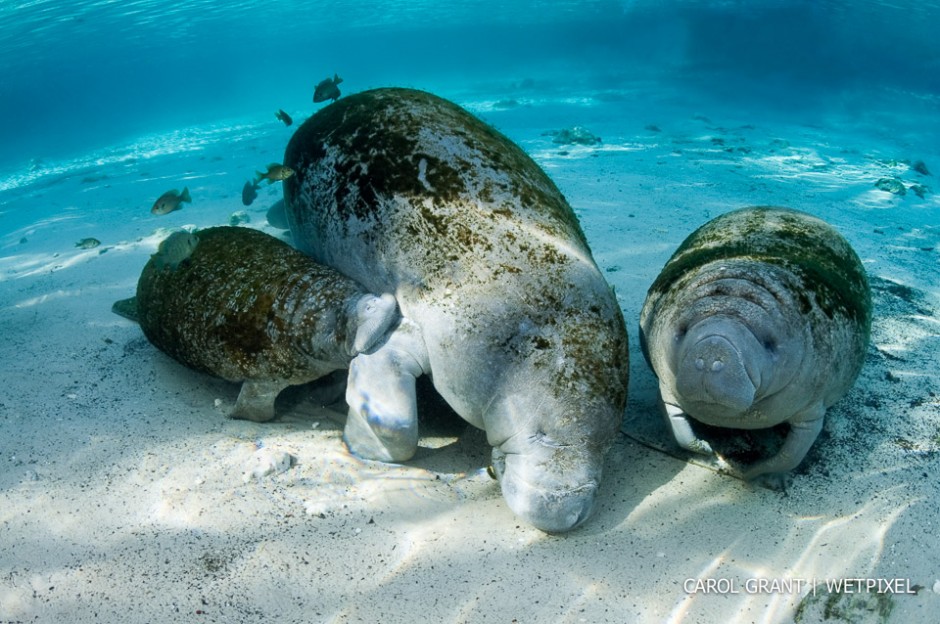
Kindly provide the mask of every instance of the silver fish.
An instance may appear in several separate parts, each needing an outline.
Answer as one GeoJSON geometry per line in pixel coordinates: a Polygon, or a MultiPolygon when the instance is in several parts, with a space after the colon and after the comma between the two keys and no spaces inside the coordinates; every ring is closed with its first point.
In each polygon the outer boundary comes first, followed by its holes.
{"type": "Polygon", "coordinates": [[[98,239],[94,238],[85,238],[76,242],[75,246],[81,249],[92,249],[99,246],[101,243],[98,239]]]}
{"type": "Polygon", "coordinates": [[[151,213],[157,215],[164,215],[180,209],[183,202],[191,203],[191,197],[189,193],[188,188],[184,187],[183,191],[179,192],[174,189],[166,192],[158,198],[151,209],[151,213]]]}
{"type": "Polygon", "coordinates": [[[171,234],[161,242],[156,253],[152,257],[156,268],[161,269],[166,268],[175,269],[192,254],[198,243],[198,238],[196,234],[181,230],[171,234]]]}

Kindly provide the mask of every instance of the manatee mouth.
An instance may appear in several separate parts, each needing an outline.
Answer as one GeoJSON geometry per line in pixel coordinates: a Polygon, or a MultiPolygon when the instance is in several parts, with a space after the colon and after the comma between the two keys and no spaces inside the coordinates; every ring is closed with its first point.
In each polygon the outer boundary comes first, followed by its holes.
{"type": "Polygon", "coordinates": [[[493,452],[493,469],[500,484],[505,502],[515,514],[542,531],[552,534],[565,533],[581,525],[592,513],[598,487],[598,480],[590,479],[572,486],[557,487],[558,475],[550,475],[544,484],[534,481],[533,477],[540,476],[539,469],[547,469],[545,464],[533,467],[531,458],[516,454],[506,454],[494,447],[493,452]]]}
{"type": "Polygon", "coordinates": [[[761,383],[760,358],[764,358],[764,348],[747,328],[735,321],[720,321],[709,323],[703,323],[704,327],[696,327],[686,335],[686,340],[680,349],[676,374],[676,390],[682,402],[697,405],[697,410],[689,410],[690,414],[703,420],[722,420],[743,414],[752,406],[761,383]]]}

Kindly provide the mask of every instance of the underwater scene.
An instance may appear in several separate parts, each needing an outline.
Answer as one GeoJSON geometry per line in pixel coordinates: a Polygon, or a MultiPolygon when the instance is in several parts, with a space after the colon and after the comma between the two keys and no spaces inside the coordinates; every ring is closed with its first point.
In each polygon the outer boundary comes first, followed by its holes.
{"type": "Polygon", "coordinates": [[[313,1],[9,0],[0,11],[0,624],[35,622],[697,622],[933,622],[940,606],[940,119],[940,2],[903,0],[627,0],[313,1]]]}

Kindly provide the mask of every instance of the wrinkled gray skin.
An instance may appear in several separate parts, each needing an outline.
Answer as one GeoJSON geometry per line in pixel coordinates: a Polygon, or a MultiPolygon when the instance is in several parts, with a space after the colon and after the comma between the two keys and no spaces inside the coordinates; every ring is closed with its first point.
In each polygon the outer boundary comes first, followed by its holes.
{"type": "Polygon", "coordinates": [[[869,340],[871,306],[867,280],[859,260],[849,245],[834,229],[810,215],[786,209],[754,208],[731,212],[706,224],[686,239],[651,288],[640,315],[641,342],[646,356],[659,380],[662,407],[679,445],[689,450],[711,455],[711,445],[695,436],[687,417],[715,426],[744,429],[763,429],[787,421],[791,428],[779,453],[749,466],[741,475],[747,479],[773,474],[769,483],[801,462],[822,428],[825,411],[848,391],[860,371],[869,340]]]}
{"type": "Polygon", "coordinates": [[[387,461],[405,461],[414,455],[418,441],[414,378],[427,374],[442,397],[466,421],[486,431],[504,498],[515,513],[546,532],[565,532],[579,525],[590,515],[601,478],[603,459],[618,429],[625,405],[628,362],[626,333],[617,301],[595,264],[573,212],[552,182],[516,145],[457,106],[427,93],[403,89],[380,89],[346,97],[313,115],[293,136],[283,161],[297,173],[284,183],[288,219],[296,245],[322,263],[334,267],[376,293],[393,293],[404,319],[382,348],[356,357],[351,364],[347,396],[350,410],[345,432],[346,443],[359,456],[387,461]]]}

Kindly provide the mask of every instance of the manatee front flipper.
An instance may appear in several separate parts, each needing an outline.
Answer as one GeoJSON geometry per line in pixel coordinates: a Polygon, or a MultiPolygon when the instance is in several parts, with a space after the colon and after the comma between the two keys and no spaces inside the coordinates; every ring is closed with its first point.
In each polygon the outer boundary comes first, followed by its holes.
{"type": "Polygon", "coordinates": [[[399,325],[375,351],[360,354],[351,361],[346,396],[349,412],[343,438],[353,453],[363,458],[394,462],[405,461],[411,458],[417,449],[418,433],[415,382],[417,377],[430,371],[430,365],[419,327],[407,319],[402,319],[399,325]]]}
{"type": "Polygon", "coordinates": [[[743,479],[750,481],[762,476],[788,472],[800,464],[818,436],[823,426],[825,410],[822,404],[818,403],[814,406],[795,416],[789,422],[790,430],[779,452],[772,457],[755,463],[743,472],[743,479]]]}
{"type": "Polygon", "coordinates": [[[234,419],[248,420],[258,422],[265,422],[273,419],[275,415],[274,407],[275,401],[280,392],[286,388],[289,384],[279,381],[246,380],[243,384],[230,417],[234,419]]]}
{"type": "Polygon", "coordinates": [[[707,455],[713,455],[714,452],[710,444],[696,435],[684,411],[676,405],[668,404],[661,400],[660,404],[670,428],[676,441],[681,448],[698,454],[707,455]]]}
{"type": "Polygon", "coordinates": [[[135,296],[129,298],[116,301],[112,306],[112,312],[134,322],[139,323],[139,312],[138,308],[137,297],[135,296]]]}

